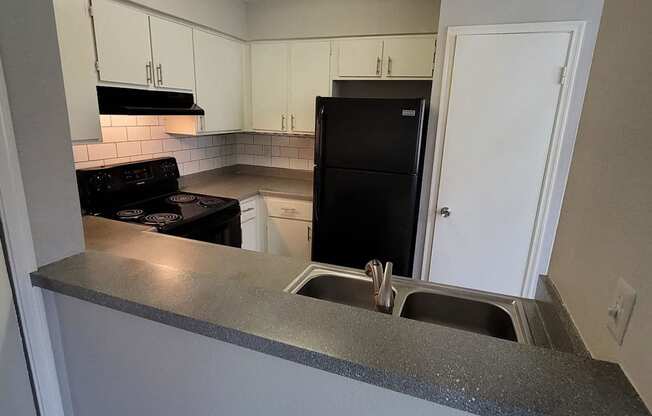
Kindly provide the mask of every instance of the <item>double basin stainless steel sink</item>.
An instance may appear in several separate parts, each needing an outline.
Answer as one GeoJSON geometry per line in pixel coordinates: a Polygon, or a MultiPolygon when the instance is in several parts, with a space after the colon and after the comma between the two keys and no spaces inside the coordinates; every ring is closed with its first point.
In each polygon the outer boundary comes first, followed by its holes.
{"type": "MultiPolygon", "coordinates": [[[[445,326],[503,339],[528,344],[533,343],[521,299],[506,296],[401,278],[393,276],[392,283],[395,298],[392,315],[399,317],[445,326]]],[[[372,280],[359,270],[328,265],[312,264],[285,289],[286,292],[374,311],[372,280]]]]}

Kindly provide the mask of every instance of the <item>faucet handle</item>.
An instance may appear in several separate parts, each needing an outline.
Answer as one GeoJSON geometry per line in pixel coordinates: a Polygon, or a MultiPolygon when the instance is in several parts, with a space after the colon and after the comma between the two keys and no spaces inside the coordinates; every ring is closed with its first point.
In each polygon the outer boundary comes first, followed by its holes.
{"type": "Polygon", "coordinates": [[[387,262],[386,263],[383,278],[384,281],[391,281],[392,276],[393,272],[393,263],[390,261],[389,261],[387,262]]]}
{"type": "Polygon", "coordinates": [[[381,262],[376,259],[372,259],[366,264],[365,269],[365,274],[372,279],[373,285],[374,294],[377,294],[380,288],[382,277],[383,279],[383,267],[381,262]]]}

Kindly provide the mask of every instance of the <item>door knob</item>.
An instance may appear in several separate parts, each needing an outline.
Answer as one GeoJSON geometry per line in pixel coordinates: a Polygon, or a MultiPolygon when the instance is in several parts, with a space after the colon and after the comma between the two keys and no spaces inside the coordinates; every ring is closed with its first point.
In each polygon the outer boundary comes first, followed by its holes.
{"type": "Polygon", "coordinates": [[[450,208],[448,207],[442,207],[439,212],[442,217],[446,218],[450,216],[451,214],[450,208]]]}

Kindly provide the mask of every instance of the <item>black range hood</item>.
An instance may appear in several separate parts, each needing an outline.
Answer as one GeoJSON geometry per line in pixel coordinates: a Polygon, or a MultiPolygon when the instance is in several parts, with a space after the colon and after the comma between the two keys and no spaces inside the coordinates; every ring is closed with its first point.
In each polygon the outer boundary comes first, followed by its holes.
{"type": "Polygon", "coordinates": [[[193,94],[176,92],[144,90],[125,88],[98,86],[97,92],[100,114],[141,115],[204,115],[205,113],[203,109],[195,104],[193,94]]]}

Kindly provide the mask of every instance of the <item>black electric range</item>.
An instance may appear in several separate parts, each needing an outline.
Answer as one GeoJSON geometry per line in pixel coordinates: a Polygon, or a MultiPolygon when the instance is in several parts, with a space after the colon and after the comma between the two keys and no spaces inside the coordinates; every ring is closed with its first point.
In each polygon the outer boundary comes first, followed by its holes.
{"type": "Polygon", "coordinates": [[[179,191],[179,170],[175,159],[170,157],[137,162],[119,164],[102,167],[77,170],[77,177],[83,213],[121,221],[150,225],[161,233],[241,248],[240,208],[239,201],[232,199],[179,191]]]}

